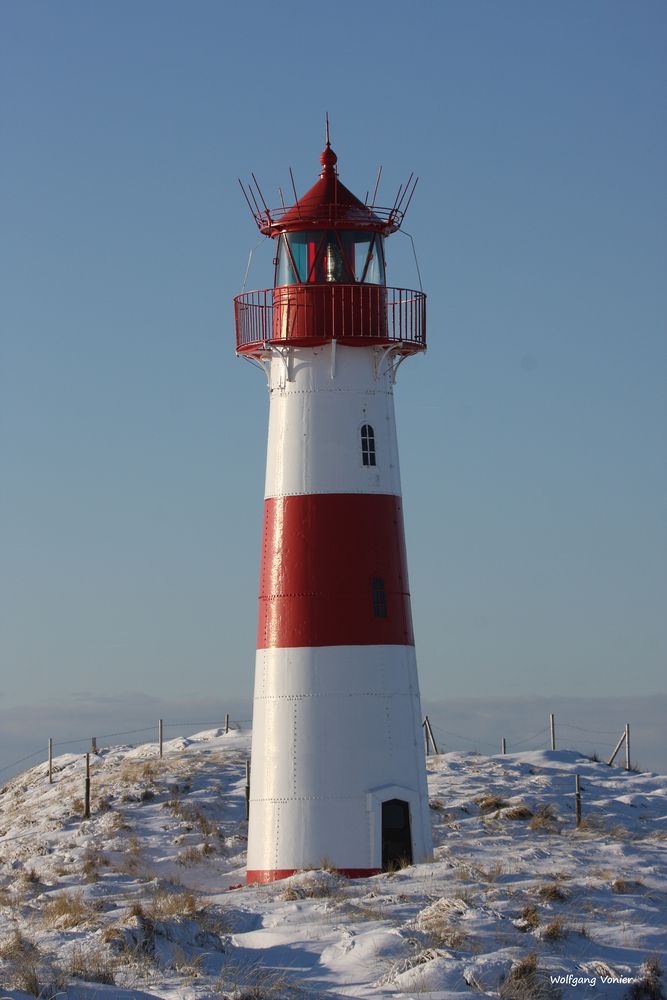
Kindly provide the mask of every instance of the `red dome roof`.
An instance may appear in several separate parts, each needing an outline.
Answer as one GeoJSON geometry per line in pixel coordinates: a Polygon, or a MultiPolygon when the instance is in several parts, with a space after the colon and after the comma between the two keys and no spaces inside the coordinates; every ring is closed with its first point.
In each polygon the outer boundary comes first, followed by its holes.
{"type": "Polygon", "coordinates": [[[322,170],[318,180],[294,205],[270,210],[265,206],[265,210],[254,214],[260,231],[267,236],[274,237],[285,231],[331,228],[366,230],[388,234],[395,232],[400,226],[403,214],[395,209],[385,209],[366,205],[340,182],[336,167],[337,157],[328,141],[320,157],[322,170]]]}

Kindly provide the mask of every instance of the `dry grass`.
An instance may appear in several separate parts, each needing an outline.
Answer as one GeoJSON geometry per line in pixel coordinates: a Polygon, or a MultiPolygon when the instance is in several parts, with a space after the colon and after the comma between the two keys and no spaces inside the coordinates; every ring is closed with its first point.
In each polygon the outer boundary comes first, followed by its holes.
{"type": "Polygon", "coordinates": [[[188,867],[200,864],[208,857],[214,853],[214,848],[209,843],[205,843],[199,846],[190,846],[186,848],[177,855],[175,860],[180,865],[184,867],[188,867]]]}
{"type": "Polygon", "coordinates": [[[82,891],[74,891],[72,892],[63,892],[53,896],[42,909],[42,918],[47,925],[61,929],[73,928],[90,923],[95,919],[96,913],[85,900],[82,891]]]}
{"type": "Polygon", "coordinates": [[[509,808],[503,813],[503,818],[511,820],[527,820],[533,818],[533,812],[524,804],[518,804],[509,808]]]}
{"type": "Polygon", "coordinates": [[[630,894],[635,892],[645,884],[638,880],[628,880],[621,878],[616,878],[611,884],[612,891],[617,894],[630,894]]]}
{"type": "Polygon", "coordinates": [[[548,883],[538,888],[538,894],[543,901],[548,902],[562,902],[568,898],[568,893],[561,886],[556,883],[548,883]]]}
{"type": "Polygon", "coordinates": [[[225,965],[224,970],[217,984],[217,988],[222,996],[233,996],[235,1000],[290,1000],[303,994],[294,981],[285,971],[269,969],[258,963],[234,966],[230,963],[225,965]]]}
{"type": "Polygon", "coordinates": [[[559,1000],[561,992],[550,983],[548,975],[539,969],[536,954],[532,953],[514,964],[508,975],[500,987],[499,996],[503,1000],[559,1000]]]}
{"type": "Polygon", "coordinates": [[[540,936],[543,940],[550,941],[555,941],[564,939],[567,935],[567,929],[562,918],[558,917],[543,927],[540,936]]]}
{"type": "Polygon", "coordinates": [[[539,914],[537,908],[532,904],[528,904],[522,910],[519,918],[522,923],[521,930],[535,930],[540,924],[539,914]]]}
{"type": "MultiPolygon", "coordinates": [[[[177,920],[184,918],[196,920],[202,931],[207,931],[219,936],[230,931],[229,921],[221,908],[208,908],[200,896],[173,883],[155,889],[143,902],[137,901],[130,907],[127,916],[136,918],[149,928],[159,921],[177,920]]],[[[103,933],[103,940],[110,942],[117,940],[119,935],[119,927],[106,929],[103,933]]]]}
{"type": "Polygon", "coordinates": [[[145,906],[145,914],[154,919],[163,919],[173,917],[193,917],[204,911],[203,901],[191,891],[179,891],[175,889],[171,890],[164,888],[159,888],[149,897],[145,906]]]}
{"type": "Polygon", "coordinates": [[[390,862],[386,870],[385,874],[390,877],[400,871],[408,868],[412,866],[412,862],[408,857],[403,857],[390,862]]]}
{"type": "Polygon", "coordinates": [[[204,965],[204,956],[200,955],[194,956],[188,955],[184,949],[178,945],[172,946],[172,957],[169,963],[168,967],[183,976],[193,979],[199,978],[202,974],[204,965]]]}
{"type": "Polygon", "coordinates": [[[468,939],[468,933],[455,925],[446,923],[444,920],[439,921],[434,920],[432,921],[427,921],[423,924],[423,928],[428,935],[430,945],[434,948],[440,948],[444,947],[454,951],[459,951],[464,948],[468,939]]]}
{"type": "Polygon", "coordinates": [[[315,872],[306,878],[301,878],[297,881],[290,881],[281,893],[280,898],[286,901],[292,901],[307,898],[329,898],[341,895],[341,883],[338,877],[329,872],[322,876],[315,872]]]}
{"type": "Polygon", "coordinates": [[[501,797],[497,795],[487,795],[475,800],[479,807],[480,811],[480,815],[485,815],[496,812],[507,807],[509,803],[501,797]]]}
{"type": "Polygon", "coordinates": [[[19,904],[21,900],[19,895],[10,891],[6,887],[0,888],[0,907],[5,907],[12,908],[19,904]]]}
{"type": "Polygon", "coordinates": [[[550,804],[540,807],[529,822],[529,827],[532,831],[558,834],[562,831],[562,826],[559,821],[554,807],[550,804]]]}
{"type": "Polygon", "coordinates": [[[490,868],[486,869],[482,868],[476,869],[478,877],[485,882],[490,883],[495,883],[505,872],[505,867],[499,862],[495,862],[497,863],[490,868]]]}
{"type": "Polygon", "coordinates": [[[100,868],[109,865],[109,861],[98,849],[92,848],[88,848],[84,854],[81,871],[85,881],[89,883],[98,881],[100,868]]]}
{"type": "Polygon", "coordinates": [[[118,776],[119,781],[126,785],[137,784],[140,782],[153,782],[159,773],[161,768],[157,761],[125,761],[120,769],[118,776]]]}
{"type": "Polygon", "coordinates": [[[72,978],[80,981],[105,985],[115,985],[115,976],[118,965],[118,959],[103,955],[97,947],[91,947],[85,948],[76,942],[70,949],[64,961],[59,964],[60,975],[66,979],[72,978]]]}
{"type": "Polygon", "coordinates": [[[0,958],[7,968],[3,970],[3,975],[8,977],[2,985],[26,992],[36,997],[40,995],[41,989],[39,977],[39,968],[40,954],[37,946],[18,931],[14,931],[10,938],[6,939],[0,946],[0,958]]]}
{"type": "Polygon", "coordinates": [[[662,981],[662,969],[659,960],[652,956],[641,965],[641,977],[637,982],[633,983],[627,995],[628,1000],[667,1000],[662,981]]]}

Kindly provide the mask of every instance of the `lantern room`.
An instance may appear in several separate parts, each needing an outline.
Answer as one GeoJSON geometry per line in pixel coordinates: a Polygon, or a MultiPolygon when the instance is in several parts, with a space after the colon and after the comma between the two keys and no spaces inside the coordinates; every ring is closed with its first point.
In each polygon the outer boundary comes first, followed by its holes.
{"type": "Polygon", "coordinates": [[[334,229],[281,233],[277,238],[277,254],[275,258],[275,286],[300,284],[351,283],[386,285],[383,237],[378,233],[334,229]]]}
{"type": "Polygon", "coordinates": [[[337,158],[327,136],[326,146],[320,156],[321,172],[316,183],[292,205],[269,210],[255,179],[248,192],[241,185],[260,232],[275,241],[274,288],[243,293],[235,298],[237,354],[259,357],[271,346],[315,346],[332,341],[346,344],[390,346],[405,355],[425,349],[425,294],[420,291],[386,286],[385,238],[399,229],[417,183],[411,179],[400,188],[392,209],[375,206],[376,187],[372,203],[362,202],[340,182],[337,170],[337,158]]]}

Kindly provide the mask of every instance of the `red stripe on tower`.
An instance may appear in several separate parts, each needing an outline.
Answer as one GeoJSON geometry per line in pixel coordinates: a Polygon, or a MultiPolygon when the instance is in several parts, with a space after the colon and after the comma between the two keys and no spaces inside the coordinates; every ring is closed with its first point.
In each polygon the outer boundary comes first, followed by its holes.
{"type": "Polygon", "coordinates": [[[257,648],[381,644],[414,645],[401,502],[400,497],[368,494],[314,494],[273,498],[265,500],[264,540],[261,564],[257,648]]]}

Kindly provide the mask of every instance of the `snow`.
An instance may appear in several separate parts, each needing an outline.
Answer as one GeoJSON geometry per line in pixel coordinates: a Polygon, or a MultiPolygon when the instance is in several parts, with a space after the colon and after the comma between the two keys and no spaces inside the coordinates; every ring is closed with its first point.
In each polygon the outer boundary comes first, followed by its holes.
{"type": "Polygon", "coordinates": [[[38,993],[73,1000],[97,1000],[319,997],[459,999],[463,997],[626,998],[638,978],[648,987],[636,997],[660,996],[659,965],[644,965],[667,951],[667,777],[629,772],[593,762],[574,751],[540,751],[488,757],[473,753],[451,753],[427,759],[436,860],[363,880],[346,880],[329,871],[305,872],[269,886],[245,886],[245,766],[251,736],[216,729],[166,743],[161,761],[155,745],[107,748],[91,759],[93,816],[81,820],[85,763],[80,755],[56,757],[53,785],[43,764],[11,780],[0,792],[0,989],[13,1000],[38,993]],[[580,775],[584,823],[575,829],[575,773],[580,775]]]}

